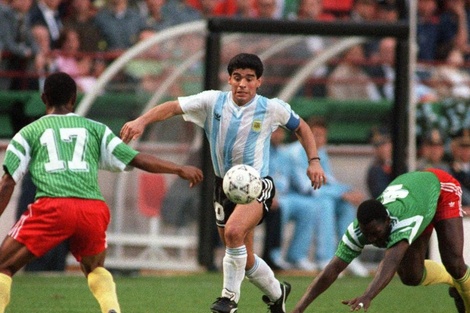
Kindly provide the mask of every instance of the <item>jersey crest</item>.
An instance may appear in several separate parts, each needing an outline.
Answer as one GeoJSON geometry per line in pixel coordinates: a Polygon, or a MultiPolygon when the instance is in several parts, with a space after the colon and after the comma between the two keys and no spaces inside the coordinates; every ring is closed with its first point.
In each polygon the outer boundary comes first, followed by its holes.
{"type": "Polygon", "coordinates": [[[261,130],[262,125],[262,121],[260,120],[254,120],[252,124],[252,130],[255,132],[260,132],[261,130]]]}

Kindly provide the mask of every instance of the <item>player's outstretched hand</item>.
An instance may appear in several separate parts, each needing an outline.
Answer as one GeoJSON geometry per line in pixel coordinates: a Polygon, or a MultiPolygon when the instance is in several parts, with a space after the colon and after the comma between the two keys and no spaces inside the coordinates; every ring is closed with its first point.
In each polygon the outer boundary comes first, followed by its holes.
{"type": "Polygon", "coordinates": [[[145,128],[145,124],[141,122],[137,119],[133,120],[126,123],[125,123],[120,132],[120,136],[122,140],[126,143],[128,143],[132,140],[139,138],[142,134],[145,128]]]}
{"type": "Polygon", "coordinates": [[[188,180],[190,183],[190,187],[193,187],[202,181],[203,177],[203,173],[202,172],[199,168],[192,166],[182,166],[181,170],[178,175],[182,178],[188,180]]]}
{"type": "Polygon", "coordinates": [[[343,300],[342,303],[349,306],[351,312],[355,311],[359,311],[363,309],[366,312],[369,307],[371,302],[368,298],[362,296],[349,300],[343,300]]]}

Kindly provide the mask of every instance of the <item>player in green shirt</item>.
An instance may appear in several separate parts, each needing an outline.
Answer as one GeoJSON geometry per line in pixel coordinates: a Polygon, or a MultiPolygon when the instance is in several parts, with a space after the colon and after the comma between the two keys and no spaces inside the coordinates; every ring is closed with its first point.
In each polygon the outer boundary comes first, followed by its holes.
{"type": "Polygon", "coordinates": [[[343,304],[348,305],[351,311],[368,310],[372,300],[387,286],[397,272],[403,284],[411,286],[441,284],[448,284],[460,313],[470,313],[470,272],[465,263],[463,256],[463,234],[461,198],[461,187],[457,180],[443,170],[429,169],[425,171],[406,173],[393,180],[378,198],[365,201],[358,207],[357,218],[348,228],[337,248],[336,254],[326,267],[312,282],[303,296],[296,305],[292,313],[301,313],[322,293],[328,289],[353,259],[360,255],[365,245],[369,244],[386,249],[384,256],[373,280],[363,294],[353,299],[343,301],[343,304]],[[430,236],[434,228],[438,236],[440,252],[443,264],[425,258],[430,236]]]}
{"type": "Polygon", "coordinates": [[[175,174],[189,181],[190,187],[197,184],[204,178],[200,169],[190,166],[183,166],[136,151],[127,145],[104,124],[73,114],[77,93],[75,81],[66,73],[54,73],[46,79],[43,93],[41,97],[46,106],[46,115],[23,128],[16,134],[8,145],[3,166],[5,172],[0,181],[0,216],[4,211],[10,200],[15,187],[29,168],[34,183],[37,187],[36,199],[9,232],[0,248],[0,313],[4,312],[9,302],[12,276],[25,265],[35,258],[39,257],[64,240],[68,240],[70,250],[80,264],[87,279],[90,290],[97,300],[103,313],[119,313],[120,309],[112,276],[104,267],[106,248],[106,230],[110,220],[110,212],[98,187],[98,170],[123,171],[133,166],[149,172],[175,174]]]}

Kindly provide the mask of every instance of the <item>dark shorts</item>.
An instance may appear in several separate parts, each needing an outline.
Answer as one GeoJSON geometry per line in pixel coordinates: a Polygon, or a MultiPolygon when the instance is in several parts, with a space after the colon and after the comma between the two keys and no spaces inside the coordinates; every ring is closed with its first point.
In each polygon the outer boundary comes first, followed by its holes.
{"type": "MultiPolygon", "coordinates": [[[[223,179],[215,176],[214,191],[214,208],[216,216],[216,224],[220,227],[224,227],[228,219],[234,210],[237,204],[229,200],[225,194],[222,185],[223,179]]],[[[264,213],[268,212],[272,204],[273,199],[275,195],[275,188],[274,183],[271,177],[267,176],[262,179],[263,187],[260,197],[255,200],[263,204],[264,209],[264,213]]]]}

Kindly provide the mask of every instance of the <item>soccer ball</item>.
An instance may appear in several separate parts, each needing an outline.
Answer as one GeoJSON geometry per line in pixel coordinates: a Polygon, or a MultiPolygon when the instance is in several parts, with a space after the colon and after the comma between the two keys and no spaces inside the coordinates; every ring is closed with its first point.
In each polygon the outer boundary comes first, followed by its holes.
{"type": "Polygon", "coordinates": [[[249,165],[242,164],[240,165],[236,165],[228,170],[223,179],[223,188],[224,192],[230,201],[239,204],[246,204],[251,202],[261,195],[262,187],[262,183],[259,172],[249,165]]]}

